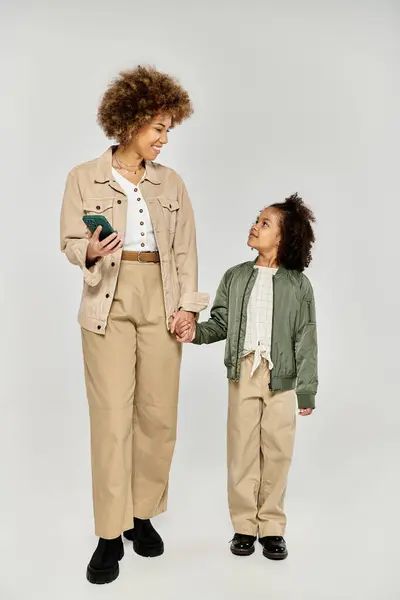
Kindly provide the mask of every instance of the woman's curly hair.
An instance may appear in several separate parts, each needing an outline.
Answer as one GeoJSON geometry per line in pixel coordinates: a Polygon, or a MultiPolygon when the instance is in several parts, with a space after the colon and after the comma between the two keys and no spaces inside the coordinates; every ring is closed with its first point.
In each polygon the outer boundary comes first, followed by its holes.
{"type": "Polygon", "coordinates": [[[277,209],[282,213],[281,228],[281,239],[278,250],[278,263],[287,269],[303,272],[306,267],[308,267],[312,259],[311,249],[315,241],[315,237],[312,225],[315,221],[314,213],[306,206],[297,193],[285,199],[285,202],[272,204],[272,207],[277,209]]]}
{"type": "Polygon", "coordinates": [[[98,122],[108,138],[114,139],[119,143],[127,143],[133,131],[137,131],[159,114],[167,114],[171,116],[173,126],[188,118],[194,111],[188,94],[173,77],[158,71],[154,68],[140,65],[132,70],[121,72],[117,78],[110,84],[103,97],[98,110],[98,122]]]}

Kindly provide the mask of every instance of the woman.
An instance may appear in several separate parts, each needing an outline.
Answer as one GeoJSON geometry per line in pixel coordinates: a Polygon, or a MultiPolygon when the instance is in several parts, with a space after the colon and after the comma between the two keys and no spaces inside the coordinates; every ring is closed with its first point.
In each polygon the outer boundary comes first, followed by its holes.
{"type": "Polygon", "coordinates": [[[167,142],[170,129],[193,114],[189,95],[173,78],[154,69],[140,66],[122,74],[108,88],[99,107],[98,120],[106,135],[119,142],[99,158],[76,167],[68,176],[61,214],[61,246],[69,261],[83,269],[84,287],[79,316],[82,334],[86,386],[90,413],[93,492],[95,531],[100,540],[87,569],[87,579],[96,584],[112,582],[119,574],[119,561],[124,554],[121,533],[133,542],[135,551],[144,556],[157,556],[163,553],[163,542],[149,519],[166,510],[169,472],[176,438],[177,407],[181,349],[173,334],[181,318],[193,322],[196,314],[208,305],[208,296],[197,292],[197,255],[194,216],[184,183],[174,171],[154,162],[167,142]],[[116,232],[101,241],[101,226],[91,236],[82,220],[83,215],[104,215],[116,232]]]}

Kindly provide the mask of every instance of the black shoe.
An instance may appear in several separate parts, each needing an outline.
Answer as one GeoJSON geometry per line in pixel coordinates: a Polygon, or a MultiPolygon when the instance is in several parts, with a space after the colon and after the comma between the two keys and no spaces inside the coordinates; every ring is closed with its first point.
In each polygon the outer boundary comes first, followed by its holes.
{"type": "Polygon", "coordinates": [[[286,543],[283,537],[279,536],[266,536],[258,540],[263,547],[263,555],[268,558],[272,560],[282,560],[287,558],[288,554],[286,543]]]}
{"type": "Polygon", "coordinates": [[[118,538],[110,540],[100,538],[96,551],[95,551],[87,568],[87,578],[90,583],[97,584],[105,584],[113,581],[119,576],[119,561],[124,557],[124,550],[121,535],[118,538]]]}
{"type": "Polygon", "coordinates": [[[248,556],[254,553],[255,549],[254,544],[257,537],[244,534],[236,534],[231,542],[230,549],[233,554],[237,556],[248,556]]]}
{"type": "Polygon", "coordinates": [[[134,520],[134,528],[124,532],[124,537],[133,542],[134,551],[138,554],[145,557],[156,557],[162,555],[164,552],[164,544],[162,538],[154,528],[149,519],[142,520],[135,517],[134,520]]]}

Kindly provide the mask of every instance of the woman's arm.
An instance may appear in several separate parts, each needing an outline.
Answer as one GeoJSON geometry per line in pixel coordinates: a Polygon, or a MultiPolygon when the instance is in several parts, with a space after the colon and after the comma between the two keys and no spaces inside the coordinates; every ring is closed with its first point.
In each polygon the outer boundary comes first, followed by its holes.
{"type": "Polygon", "coordinates": [[[61,250],[72,264],[80,266],[82,270],[85,282],[92,287],[96,286],[101,280],[101,276],[102,260],[97,261],[94,265],[90,267],[86,264],[87,250],[89,244],[89,240],[86,226],[82,220],[83,212],[82,199],[76,174],[72,171],[68,176],[65,188],[64,196],[62,204],[60,224],[61,250]]]}
{"type": "Polygon", "coordinates": [[[119,250],[123,245],[122,236],[115,232],[100,242],[101,227],[97,228],[93,235],[89,233],[82,219],[84,213],[78,179],[75,173],[71,172],[68,176],[62,205],[60,226],[61,230],[61,249],[66,255],[70,262],[81,267],[85,281],[89,286],[94,287],[100,282],[102,275],[102,258],[119,250]]]}
{"type": "Polygon", "coordinates": [[[179,309],[189,312],[198,313],[207,307],[208,303],[208,294],[198,293],[198,261],[196,235],[194,215],[192,207],[185,185],[179,176],[178,178],[178,198],[180,206],[177,216],[177,221],[174,239],[173,249],[177,270],[178,279],[180,287],[180,292],[179,309]]]}

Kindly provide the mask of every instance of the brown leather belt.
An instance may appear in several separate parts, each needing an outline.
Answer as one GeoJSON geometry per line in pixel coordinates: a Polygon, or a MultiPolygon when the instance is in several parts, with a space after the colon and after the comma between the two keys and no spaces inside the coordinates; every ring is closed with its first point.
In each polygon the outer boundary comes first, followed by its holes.
{"type": "Polygon", "coordinates": [[[143,263],[159,263],[160,261],[159,252],[139,251],[122,251],[122,260],[133,261],[143,263]]]}

